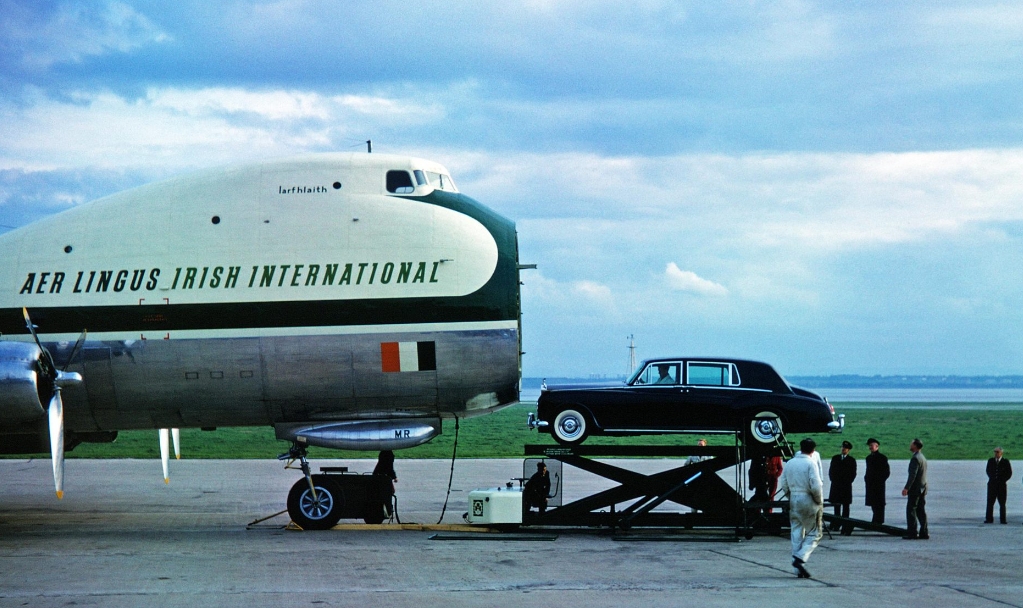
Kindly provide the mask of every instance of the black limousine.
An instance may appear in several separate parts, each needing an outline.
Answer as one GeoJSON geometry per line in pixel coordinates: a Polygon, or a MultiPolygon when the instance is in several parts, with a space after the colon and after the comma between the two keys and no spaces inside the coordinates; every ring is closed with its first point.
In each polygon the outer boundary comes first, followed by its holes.
{"type": "Polygon", "coordinates": [[[646,360],[626,383],[544,386],[540,394],[536,415],[530,414],[529,426],[550,433],[561,444],[578,445],[591,435],[641,435],[692,432],[740,432],[756,442],[771,443],[782,433],[842,432],[845,416],[837,415],[826,399],[812,392],[791,386],[767,363],[737,359],[681,357],[646,360]]]}

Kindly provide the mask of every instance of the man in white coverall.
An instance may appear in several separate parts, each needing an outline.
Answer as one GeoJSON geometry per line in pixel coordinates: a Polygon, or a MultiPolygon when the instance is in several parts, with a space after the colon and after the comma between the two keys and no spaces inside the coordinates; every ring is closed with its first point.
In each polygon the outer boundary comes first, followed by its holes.
{"type": "Polygon", "coordinates": [[[789,510],[794,571],[801,578],[811,578],[810,574],[803,566],[823,536],[822,525],[823,505],[823,485],[819,465],[813,458],[816,445],[812,439],[808,438],[801,441],[800,450],[785,466],[780,482],[780,490],[789,496],[789,510]]]}

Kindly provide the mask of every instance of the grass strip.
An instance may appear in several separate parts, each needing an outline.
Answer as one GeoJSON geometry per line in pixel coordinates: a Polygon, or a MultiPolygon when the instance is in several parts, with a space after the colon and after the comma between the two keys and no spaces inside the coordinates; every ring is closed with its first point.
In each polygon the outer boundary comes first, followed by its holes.
{"type": "MultiPolygon", "coordinates": [[[[838,403],[835,410],[846,414],[846,428],[843,434],[813,434],[824,457],[838,453],[842,440],[849,440],[854,446],[853,455],[861,460],[867,453],[865,443],[868,436],[880,439],[882,452],[893,458],[909,458],[908,444],[917,436],[925,445],[924,452],[929,459],[978,460],[990,458],[993,446],[1001,445],[1010,459],[1023,452],[1023,404],[885,403],[838,403]]],[[[536,409],[533,404],[520,404],[483,417],[461,420],[460,425],[458,456],[462,458],[517,458],[523,456],[523,445],[528,443],[555,444],[549,435],[530,431],[525,425],[527,413],[536,409]]],[[[270,459],[287,450],[288,444],[276,440],[271,427],[241,427],[206,432],[195,429],[181,429],[182,457],[192,459],[270,459]]],[[[66,455],[70,458],[159,458],[158,436],[155,430],[121,431],[116,442],[109,444],[82,444],[66,455]]],[[[454,436],[454,422],[445,420],[444,434],[422,446],[397,452],[396,457],[424,459],[450,458],[454,436]]],[[[697,435],[660,435],[624,438],[590,437],[587,445],[664,445],[695,444],[697,435]]],[[[369,451],[344,451],[310,448],[311,459],[375,458],[378,453],[369,451]]],[[[709,445],[733,445],[732,437],[707,435],[709,445]]],[[[787,437],[797,443],[804,434],[787,437]]],[[[22,455],[4,458],[26,458],[22,455]]]]}

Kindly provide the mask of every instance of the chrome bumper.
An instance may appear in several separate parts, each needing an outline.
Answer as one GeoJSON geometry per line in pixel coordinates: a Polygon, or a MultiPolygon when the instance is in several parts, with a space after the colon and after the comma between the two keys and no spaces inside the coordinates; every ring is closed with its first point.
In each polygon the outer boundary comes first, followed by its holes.
{"type": "Polygon", "coordinates": [[[838,414],[839,421],[833,421],[828,423],[829,432],[840,433],[843,431],[845,424],[845,414],[838,414]]]}
{"type": "Polygon", "coordinates": [[[528,414],[527,421],[527,425],[530,430],[535,430],[539,428],[545,428],[549,426],[548,422],[544,421],[538,419],[536,414],[532,412],[528,414]]]}

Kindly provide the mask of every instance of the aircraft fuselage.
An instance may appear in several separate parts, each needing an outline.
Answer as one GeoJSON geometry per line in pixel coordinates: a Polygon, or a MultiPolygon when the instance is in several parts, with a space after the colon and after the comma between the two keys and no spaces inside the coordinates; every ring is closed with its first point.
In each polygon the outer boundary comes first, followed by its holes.
{"type": "MultiPolygon", "coordinates": [[[[57,367],[81,373],[83,382],[62,389],[67,443],[125,429],[274,425],[280,438],[344,448],[347,430],[378,427],[375,435],[353,435],[352,447],[405,447],[417,443],[400,421],[421,422],[440,431],[440,418],[478,415],[517,402],[520,365],[519,286],[515,225],[455,190],[444,167],[421,159],[381,155],[330,154],[216,170],[148,185],[86,204],[0,236],[0,385],[24,388],[26,373],[20,357],[35,346],[22,317],[25,308],[57,367]],[[83,330],[89,330],[82,349],[73,355],[73,346],[83,330]],[[314,429],[331,425],[328,439],[318,439],[314,429]]],[[[45,432],[47,380],[37,369],[38,405],[17,389],[0,394],[0,442],[45,432]]]]}

